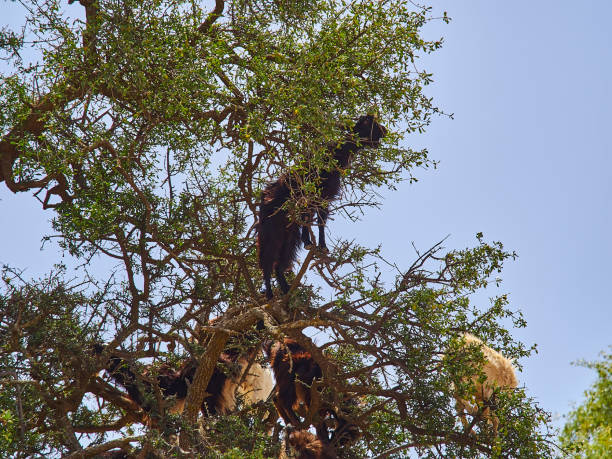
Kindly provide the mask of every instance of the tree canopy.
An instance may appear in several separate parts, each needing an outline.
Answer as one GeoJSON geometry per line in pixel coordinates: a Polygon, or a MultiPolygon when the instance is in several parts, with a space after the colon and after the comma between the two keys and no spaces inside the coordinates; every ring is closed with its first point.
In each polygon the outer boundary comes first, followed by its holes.
{"type": "Polygon", "coordinates": [[[513,339],[508,328],[526,325],[502,293],[485,305],[471,302],[473,294],[499,282],[499,272],[515,254],[478,234],[473,248],[447,249],[440,243],[416,253],[414,260],[384,260],[378,251],[334,234],[335,243],[327,255],[311,248],[295,267],[291,294],[268,302],[262,294],[254,232],[260,193],[266,182],[288,171],[305,178],[286,206],[294,218],[319,199],[316,172],[334,167],[330,151],[358,116],[372,113],[389,131],[380,148],[361,150],[343,173],[343,198],[328,205],[333,214],[358,221],[367,207],[381,205],[378,191],[411,178],[413,169],[433,166],[427,151],[408,148],[407,135],[422,132],[439,111],[424,91],[432,76],[418,66],[418,58],[439,48],[443,41],[424,39],[421,28],[434,18],[431,9],[406,0],[354,1],[216,0],[214,4],[176,0],[37,0],[25,3],[24,26],[0,31],[0,57],[5,64],[0,85],[0,180],[13,192],[32,192],[52,217],[53,240],[78,261],[77,266],[60,266],[40,279],[25,279],[17,267],[4,267],[0,297],[0,448],[13,457],[92,457],[117,448],[161,457],[189,452],[202,457],[272,457],[281,449],[279,435],[268,435],[264,416],[274,410],[270,403],[241,409],[229,416],[198,418],[199,407],[219,355],[231,337],[248,331],[270,339],[292,338],[309,351],[322,369],[322,396],[337,400],[350,397],[358,401],[351,415],[363,436],[337,452],[343,457],[551,457],[549,416],[520,389],[499,394],[495,411],[501,426],[496,435],[484,420],[471,433],[465,430],[454,411],[453,393],[466,393],[480,352],[457,345],[463,332],[471,332],[510,358],[525,358],[532,351],[513,339]],[[97,342],[154,366],[193,357],[200,363],[181,416],[163,412],[163,423],[146,424],[102,371],[104,360],[90,351],[97,342]],[[259,320],[266,325],[261,333],[253,328],[259,320]],[[101,261],[113,269],[95,269],[101,261]]]}
{"type": "Polygon", "coordinates": [[[601,361],[591,362],[580,362],[579,365],[595,370],[597,374],[597,379],[590,389],[585,392],[586,400],[569,413],[567,422],[561,434],[561,444],[572,457],[590,459],[605,457],[612,449],[612,353],[603,353],[601,361]]]}

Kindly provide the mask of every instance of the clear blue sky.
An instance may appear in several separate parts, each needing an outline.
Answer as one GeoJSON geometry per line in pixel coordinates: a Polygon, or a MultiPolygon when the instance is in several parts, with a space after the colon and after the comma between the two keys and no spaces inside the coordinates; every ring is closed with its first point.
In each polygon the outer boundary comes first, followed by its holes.
{"type": "Polygon", "coordinates": [[[445,36],[445,47],[423,60],[422,66],[434,73],[435,82],[427,91],[445,111],[454,113],[454,121],[439,117],[425,133],[410,140],[413,147],[428,147],[431,157],[441,161],[437,171],[417,172],[418,184],[404,184],[396,193],[388,193],[381,211],[371,211],[361,227],[335,220],[329,230],[368,244],[382,242],[386,255],[407,267],[414,256],[410,241],[424,249],[451,233],[446,247],[457,248],[473,244],[475,232],[482,231],[488,240],[500,240],[520,257],[506,267],[500,292],[509,292],[512,305],[522,310],[529,325],[515,334],[527,343],[538,343],[539,353],[526,361],[519,379],[547,410],[560,415],[567,412],[594,379],[593,371],[569,365],[580,358],[593,359],[612,343],[612,305],[609,288],[612,283],[612,141],[610,135],[612,123],[612,1],[478,1],[438,0],[430,2],[440,14],[445,9],[452,18],[451,24],[436,23],[426,28],[428,37],[445,36]]]}
{"type": "MultiPolygon", "coordinates": [[[[433,23],[425,30],[429,38],[445,36],[445,47],[422,61],[421,66],[433,72],[435,81],[427,90],[441,108],[456,115],[454,120],[436,118],[426,134],[409,138],[411,147],[428,147],[431,157],[441,162],[437,171],[417,171],[418,184],[403,184],[397,192],[386,193],[383,208],[369,211],[361,224],[352,224],[337,216],[328,230],[367,245],[383,244],[384,254],[406,268],[414,258],[411,242],[424,249],[451,233],[446,247],[459,248],[474,244],[476,232],[482,231],[488,240],[499,240],[520,255],[517,261],[508,265],[500,292],[509,292],[512,304],[523,311],[529,325],[515,335],[527,343],[538,343],[539,353],[525,362],[520,379],[545,409],[557,414],[565,414],[593,380],[592,371],[571,366],[569,362],[582,358],[593,359],[612,342],[612,311],[608,288],[611,282],[612,188],[612,122],[612,1],[480,1],[438,0],[430,2],[441,15],[445,9],[452,18],[451,24],[433,23]]],[[[1,184],[0,262],[28,269],[25,274],[35,276],[46,273],[59,258],[53,247],[40,251],[42,235],[51,232],[46,219],[51,218],[30,195],[14,196],[1,184]]],[[[12,22],[7,12],[12,5],[1,2],[2,23],[12,22]]]]}

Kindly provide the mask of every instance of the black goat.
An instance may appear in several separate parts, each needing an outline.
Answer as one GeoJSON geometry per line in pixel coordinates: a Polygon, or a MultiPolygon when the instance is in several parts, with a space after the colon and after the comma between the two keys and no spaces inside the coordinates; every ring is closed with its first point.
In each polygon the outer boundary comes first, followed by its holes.
{"type": "MultiPolygon", "coordinates": [[[[160,412],[155,396],[156,385],[164,399],[174,398],[174,404],[169,411],[176,413],[182,412],[189,387],[197,370],[197,361],[192,358],[185,360],[178,370],[163,364],[154,371],[148,366],[138,368],[135,364],[127,361],[117,355],[111,355],[105,367],[106,371],[115,382],[126,389],[130,399],[140,406],[150,416],[159,416],[160,412]]],[[[252,403],[266,398],[272,387],[271,375],[256,362],[249,364],[249,359],[242,354],[230,349],[222,352],[205,391],[209,394],[203,401],[201,409],[204,416],[227,414],[234,410],[236,403],[236,391],[245,396],[245,403],[252,403]]],[[[102,354],[103,345],[96,344],[93,351],[97,354],[102,354]]]]}
{"type": "Polygon", "coordinates": [[[290,290],[284,274],[295,260],[300,240],[300,236],[305,248],[311,245],[309,226],[316,212],[319,229],[318,244],[320,248],[325,249],[325,226],[328,215],[327,203],[332,201],[339,195],[341,184],[341,170],[348,167],[353,154],[364,147],[378,147],[381,138],[385,136],[387,130],[376,121],[371,114],[359,118],[347,140],[332,151],[338,167],[320,172],[318,189],[322,203],[315,206],[302,215],[305,225],[290,220],[287,210],[281,207],[291,198],[292,193],[299,188],[299,180],[287,173],[267,185],[262,194],[257,227],[257,243],[259,251],[259,265],[263,272],[267,298],[272,299],[271,277],[273,269],[284,295],[290,290]]]}
{"type": "MultiPolygon", "coordinates": [[[[317,412],[312,412],[312,395],[313,383],[322,377],[322,371],[309,352],[292,339],[285,338],[283,342],[268,341],[264,343],[264,350],[269,359],[276,381],[274,404],[285,423],[299,429],[304,427],[298,416],[302,417],[307,421],[313,421],[319,439],[325,444],[334,443],[340,445],[356,440],[360,435],[358,427],[350,423],[331,406],[324,402],[318,403],[317,412]],[[336,425],[330,440],[327,424],[329,415],[336,425]]],[[[347,407],[353,400],[346,400],[347,407]]]]}

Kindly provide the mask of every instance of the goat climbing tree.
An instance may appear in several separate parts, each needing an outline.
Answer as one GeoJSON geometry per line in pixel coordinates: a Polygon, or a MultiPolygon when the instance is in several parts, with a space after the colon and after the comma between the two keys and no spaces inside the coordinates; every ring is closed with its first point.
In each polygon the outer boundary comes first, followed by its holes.
{"type": "MultiPolygon", "coordinates": [[[[58,267],[40,279],[26,279],[17,267],[4,267],[0,303],[0,449],[12,457],[90,457],[117,450],[159,457],[188,453],[205,457],[268,457],[278,455],[283,434],[280,423],[271,436],[264,421],[273,410],[270,403],[242,409],[232,415],[197,419],[206,385],[226,340],[264,320],[263,338],[292,337],[309,350],[323,371],[322,396],[356,400],[350,415],[363,434],[358,441],[337,451],[341,457],[551,457],[548,416],[520,389],[497,397],[498,435],[481,422],[471,434],[462,427],[454,408],[453,391],[468,391],[466,375],[475,371],[455,338],[469,330],[510,357],[523,358],[530,353],[503,325],[525,326],[520,313],[509,308],[505,295],[488,304],[472,304],[470,295],[488,285],[513,254],[479,236],[471,249],[449,250],[438,244],[410,260],[390,260],[404,267],[396,276],[380,277],[380,252],[338,237],[327,255],[311,249],[295,267],[291,297],[266,301],[257,264],[254,230],[259,194],[266,182],[289,170],[306,178],[286,207],[295,215],[317,198],[316,170],[333,167],[329,146],[341,139],[353,119],[369,112],[389,130],[380,148],[362,150],[343,174],[344,197],[329,208],[339,218],[357,219],[363,209],[378,204],[378,189],[411,178],[411,170],[432,165],[426,151],[414,151],[406,145],[406,134],[423,131],[438,111],[423,91],[432,76],[418,66],[417,58],[440,47],[442,41],[427,41],[419,31],[432,18],[431,9],[406,0],[356,1],[243,0],[206,2],[171,0],[36,0],[23,3],[23,22],[0,32],[2,75],[0,83],[0,180],[12,193],[31,192],[52,221],[55,242],[75,263],[58,267]],[[183,411],[151,424],[100,371],[104,363],[88,349],[101,341],[135,359],[174,364],[190,354],[200,362],[183,411]],[[309,337],[315,328],[323,332],[315,345],[309,337]]],[[[19,226],[18,215],[3,218],[19,226]]]]}

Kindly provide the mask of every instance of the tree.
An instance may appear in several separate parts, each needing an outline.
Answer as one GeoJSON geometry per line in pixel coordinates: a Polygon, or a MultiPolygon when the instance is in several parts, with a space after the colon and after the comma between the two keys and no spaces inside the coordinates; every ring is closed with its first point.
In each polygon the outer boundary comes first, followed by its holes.
{"type": "Polygon", "coordinates": [[[568,415],[568,419],[560,437],[562,447],[568,451],[573,457],[582,458],[598,458],[605,457],[612,449],[612,353],[603,353],[601,361],[591,362],[578,362],[582,366],[596,370],[597,374],[597,379],[590,389],[585,392],[586,400],[568,415]]]}
{"type": "Polygon", "coordinates": [[[280,447],[277,437],[267,435],[261,406],[229,416],[197,419],[205,388],[229,336],[250,331],[259,320],[266,324],[260,338],[294,338],[313,355],[323,371],[322,396],[335,403],[348,397],[359,401],[350,415],[363,434],[360,440],[338,451],[345,457],[403,457],[414,453],[424,457],[546,457],[552,454],[547,415],[521,391],[499,394],[496,411],[501,427],[496,437],[484,421],[470,435],[458,420],[452,399],[453,391],[466,392],[470,384],[453,384],[478,370],[469,362],[480,354],[456,347],[457,337],[469,330],[510,357],[525,357],[531,352],[513,339],[501,322],[525,326],[520,312],[510,309],[505,294],[480,308],[470,303],[470,295],[496,281],[505,261],[515,257],[498,242],[489,243],[479,234],[474,248],[447,251],[441,243],[418,253],[411,264],[384,278],[379,251],[340,239],[327,255],[312,248],[296,267],[291,296],[267,302],[260,291],[254,232],[259,194],[265,182],[287,171],[305,179],[286,206],[295,220],[318,198],[315,172],[334,167],[328,146],[340,141],[356,116],[374,112],[389,131],[381,148],[361,150],[344,174],[344,199],[330,204],[332,212],[357,220],[363,208],[379,204],[377,190],[411,177],[413,168],[433,165],[426,152],[410,150],[403,141],[407,134],[423,131],[438,110],[423,91],[432,76],[416,66],[419,55],[439,49],[441,42],[423,40],[419,31],[431,18],[431,9],[401,0],[374,2],[254,0],[217,1],[209,10],[197,2],[165,0],[82,0],[66,4],[51,0],[29,2],[24,28],[2,31],[0,42],[8,68],[1,81],[0,179],[13,193],[31,191],[53,215],[53,226],[60,248],[82,262],[75,268],[60,267],[41,279],[24,279],[16,268],[4,267],[0,311],[2,448],[12,456],[89,457],[117,448],[157,455],[179,454],[174,439],[179,434],[181,448],[203,456],[258,457],[275,455],[280,447]],[[164,413],[156,426],[147,425],[115,387],[99,373],[105,362],[88,350],[99,342],[154,365],[194,357],[199,364],[181,416],[164,413]],[[100,258],[116,263],[111,273],[94,270],[100,258]],[[308,327],[325,332],[326,341],[314,346],[308,327]],[[24,50],[34,44],[34,56],[24,50]]]}

